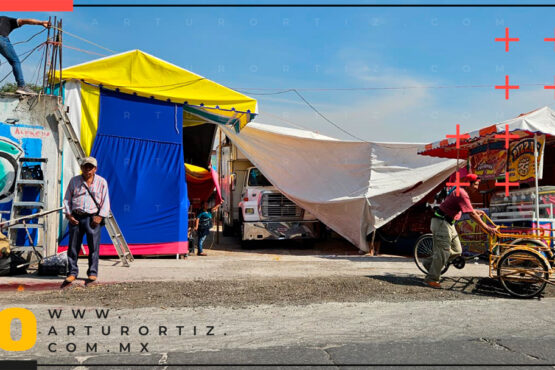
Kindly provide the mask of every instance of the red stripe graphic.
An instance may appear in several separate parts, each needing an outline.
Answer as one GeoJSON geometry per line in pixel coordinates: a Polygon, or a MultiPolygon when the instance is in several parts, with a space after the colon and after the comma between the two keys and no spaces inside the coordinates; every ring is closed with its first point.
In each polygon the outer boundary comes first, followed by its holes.
{"type": "Polygon", "coordinates": [[[20,0],[16,1],[0,1],[0,11],[4,12],[21,11],[73,11],[73,0],[20,0]]]}

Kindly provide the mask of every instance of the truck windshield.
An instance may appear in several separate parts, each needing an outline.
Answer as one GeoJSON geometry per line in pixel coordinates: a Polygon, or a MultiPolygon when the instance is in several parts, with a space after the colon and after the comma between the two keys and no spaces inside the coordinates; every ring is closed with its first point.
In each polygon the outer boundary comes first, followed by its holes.
{"type": "Polygon", "coordinates": [[[254,168],[250,170],[248,178],[248,185],[251,186],[272,186],[272,185],[257,168],[254,168]]]}

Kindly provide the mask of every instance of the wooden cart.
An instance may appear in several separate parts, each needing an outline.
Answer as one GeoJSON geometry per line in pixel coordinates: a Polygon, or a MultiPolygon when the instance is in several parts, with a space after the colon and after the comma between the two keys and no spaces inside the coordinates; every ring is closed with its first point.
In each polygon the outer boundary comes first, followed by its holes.
{"type": "MultiPolygon", "coordinates": [[[[555,272],[555,252],[552,248],[555,229],[539,228],[523,228],[517,232],[514,228],[495,225],[489,217],[484,214],[484,220],[491,225],[497,227],[499,232],[496,236],[483,233],[460,233],[461,244],[468,250],[468,246],[477,245],[487,243],[487,249],[480,253],[472,253],[456,258],[445,267],[441,274],[444,274],[451,264],[458,268],[463,268],[467,260],[486,256],[489,262],[489,277],[498,279],[506,291],[514,297],[529,298],[540,295],[548,284],[555,284],[552,278],[555,272]]],[[[419,238],[415,245],[414,251],[415,261],[419,269],[425,273],[427,272],[422,262],[425,258],[430,258],[432,254],[432,234],[425,234],[419,238]]]]}

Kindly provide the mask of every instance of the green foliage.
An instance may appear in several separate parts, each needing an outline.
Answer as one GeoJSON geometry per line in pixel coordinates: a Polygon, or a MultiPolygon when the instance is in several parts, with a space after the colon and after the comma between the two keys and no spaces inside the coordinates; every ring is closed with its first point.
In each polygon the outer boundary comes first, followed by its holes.
{"type": "Polygon", "coordinates": [[[14,93],[17,88],[17,84],[13,83],[7,83],[0,87],[0,92],[3,93],[9,92],[14,93]]]}
{"type": "MultiPolygon", "coordinates": [[[[15,93],[15,92],[17,88],[17,84],[15,83],[7,83],[0,87],[0,93],[15,93]]],[[[38,85],[32,84],[27,84],[28,87],[34,91],[38,93],[42,91],[42,87],[38,85]]]]}

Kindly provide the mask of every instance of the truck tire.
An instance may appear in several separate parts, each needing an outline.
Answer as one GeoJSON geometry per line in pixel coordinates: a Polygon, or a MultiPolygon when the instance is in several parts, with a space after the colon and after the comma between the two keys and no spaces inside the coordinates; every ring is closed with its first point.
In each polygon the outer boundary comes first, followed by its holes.
{"type": "Polygon", "coordinates": [[[314,239],[304,239],[301,241],[303,249],[311,249],[315,248],[316,240],[314,239]]]}
{"type": "Polygon", "coordinates": [[[255,246],[253,241],[249,240],[242,240],[242,238],[240,244],[242,249],[248,250],[252,250],[255,246]]]}

